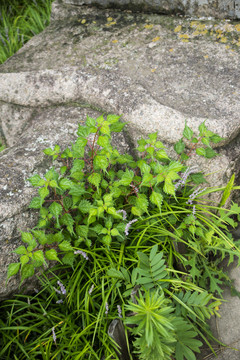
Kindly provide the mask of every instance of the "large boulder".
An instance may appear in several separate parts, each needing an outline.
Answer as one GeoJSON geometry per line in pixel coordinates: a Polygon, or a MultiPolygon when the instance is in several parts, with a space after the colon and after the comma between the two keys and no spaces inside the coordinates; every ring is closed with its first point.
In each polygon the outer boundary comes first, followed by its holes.
{"type": "Polygon", "coordinates": [[[113,10],[101,10],[93,7],[64,5],[56,1],[53,5],[52,20],[50,26],[32,39],[20,50],[0,67],[0,132],[8,147],[1,153],[0,182],[0,299],[8,296],[17,290],[19,281],[17,277],[10,280],[5,288],[7,265],[16,260],[16,255],[11,253],[20,243],[20,230],[24,231],[35,224],[37,216],[36,212],[28,209],[28,205],[35,191],[25,180],[36,172],[43,174],[50,164],[41,150],[57,143],[64,147],[76,138],[76,130],[79,122],[83,122],[88,114],[95,117],[103,113],[123,114],[123,120],[128,122],[125,136],[115,138],[116,144],[120,147],[134,148],[137,138],[150,132],[158,131],[160,139],[168,146],[172,146],[181,136],[186,121],[195,131],[202,121],[206,120],[206,126],[226,139],[218,147],[221,156],[209,161],[192,159],[212,175],[208,178],[212,184],[220,186],[226,183],[234,171],[239,175],[239,158],[240,102],[239,35],[240,25],[235,23],[210,21],[202,22],[153,14],[136,13],[113,10]]]}
{"type": "Polygon", "coordinates": [[[207,0],[209,1],[203,0],[146,0],[63,0],[64,3],[68,4],[81,5],[88,4],[97,5],[104,8],[111,7],[119,8],[124,9],[130,9],[134,11],[152,11],[164,14],[169,13],[182,14],[202,16],[211,16],[224,18],[227,17],[236,18],[240,18],[240,2],[237,0],[207,0]]]}

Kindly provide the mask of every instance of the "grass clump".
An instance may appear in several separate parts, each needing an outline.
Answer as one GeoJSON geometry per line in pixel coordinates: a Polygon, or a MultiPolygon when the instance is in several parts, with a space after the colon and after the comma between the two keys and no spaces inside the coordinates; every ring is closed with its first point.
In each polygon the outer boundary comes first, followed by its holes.
{"type": "Polygon", "coordinates": [[[43,0],[23,1],[13,0],[15,1],[3,1],[0,6],[0,64],[5,62],[8,58],[18,51],[30,38],[44,30],[45,27],[49,25],[51,10],[51,5],[53,0],[43,0]]]}
{"type": "Polygon", "coordinates": [[[204,340],[214,351],[208,339],[214,339],[206,322],[213,315],[217,315],[222,301],[221,285],[231,280],[217,265],[228,254],[230,264],[235,255],[239,258],[239,244],[233,240],[228,227],[236,227],[240,209],[234,202],[229,209],[223,208],[234,186],[234,175],[225,188],[202,187],[206,181],[202,173],[184,164],[193,152],[210,159],[217,155],[212,146],[223,139],[207,129],[205,123],[201,124],[197,135],[186,125],[181,139],[174,146],[179,160],[170,159],[157,133],[149,134],[148,138],[138,140],[137,155],[122,154],[111,144],[111,133],[122,131],[125,124],[119,121],[119,116],[109,115],[96,118],[87,117],[85,126],[79,125],[76,142],[62,151],[59,145],[43,150],[58,165],[49,169],[43,178],[36,173],[28,181],[38,189],[38,195],[31,200],[30,208],[39,210],[39,221],[36,227],[21,234],[23,244],[14,251],[20,256],[19,262],[8,265],[8,279],[20,272],[21,282],[42,270],[39,280],[41,284],[35,295],[17,295],[1,304],[0,337],[2,345],[0,356],[4,359],[117,359],[120,353],[125,353],[128,359],[161,360],[195,360],[204,340]],[[217,191],[223,192],[220,204],[210,204],[205,195],[217,191]],[[120,329],[122,341],[110,330],[116,322],[120,329]],[[48,268],[50,261],[55,261],[58,265],[48,268]]]}

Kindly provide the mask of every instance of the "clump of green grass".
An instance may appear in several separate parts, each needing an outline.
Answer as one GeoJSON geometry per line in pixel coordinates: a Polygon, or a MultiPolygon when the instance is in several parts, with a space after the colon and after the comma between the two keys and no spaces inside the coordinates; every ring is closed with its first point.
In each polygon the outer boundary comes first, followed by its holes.
{"type": "Polygon", "coordinates": [[[39,33],[49,24],[51,11],[51,5],[53,0],[34,0],[30,3],[29,1],[24,1],[20,2],[15,0],[10,2],[4,1],[0,8],[0,64],[4,62],[21,48],[30,38],[39,33]]]}

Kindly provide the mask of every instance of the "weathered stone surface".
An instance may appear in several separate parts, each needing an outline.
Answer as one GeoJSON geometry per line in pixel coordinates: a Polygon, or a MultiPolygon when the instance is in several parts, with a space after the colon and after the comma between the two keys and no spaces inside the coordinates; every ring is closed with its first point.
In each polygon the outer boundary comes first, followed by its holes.
{"type": "Polygon", "coordinates": [[[57,143],[63,147],[74,139],[78,122],[85,120],[87,113],[95,117],[104,112],[109,113],[123,114],[123,120],[128,121],[127,144],[121,137],[116,139],[119,146],[132,147],[130,139],[136,144],[137,138],[150,132],[159,131],[159,137],[168,147],[180,138],[186,121],[196,130],[199,124],[205,119],[209,128],[226,138],[219,146],[220,157],[209,161],[192,159],[211,174],[210,183],[220,186],[226,183],[233,171],[239,172],[239,138],[240,122],[239,118],[240,106],[239,90],[240,84],[239,53],[237,44],[239,34],[236,25],[224,22],[215,23],[208,21],[204,24],[191,22],[184,19],[148,14],[139,14],[110,10],[101,10],[93,8],[62,5],[56,2],[53,7],[52,21],[50,26],[42,33],[32,39],[15,55],[0,67],[0,128],[9,147],[1,153],[0,184],[0,297],[6,296],[17,289],[18,279],[12,279],[5,290],[6,269],[7,264],[14,261],[15,257],[11,252],[19,243],[20,231],[32,226],[36,220],[35,212],[26,208],[35,191],[26,183],[26,179],[36,172],[44,173],[48,165],[41,150],[57,143]],[[218,41],[226,36],[228,49],[225,42],[218,41]]]}
{"type": "Polygon", "coordinates": [[[189,1],[183,0],[64,0],[62,1],[68,4],[81,5],[88,4],[97,5],[103,7],[112,7],[124,9],[130,9],[134,11],[154,11],[160,13],[172,13],[202,16],[211,16],[224,18],[227,17],[236,18],[240,18],[240,4],[239,0],[187,0],[189,1]]]}

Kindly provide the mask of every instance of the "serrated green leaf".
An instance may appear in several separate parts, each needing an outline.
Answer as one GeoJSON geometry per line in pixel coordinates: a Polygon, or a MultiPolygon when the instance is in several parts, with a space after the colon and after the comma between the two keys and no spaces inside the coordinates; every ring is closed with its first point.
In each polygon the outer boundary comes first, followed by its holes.
{"type": "Polygon", "coordinates": [[[97,143],[98,145],[104,148],[108,146],[109,144],[109,137],[107,136],[99,136],[97,143]]]}
{"type": "Polygon", "coordinates": [[[72,207],[73,203],[73,202],[71,197],[66,197],[68,196],[64,197],[63,202],[63,206],[65,210],[68,210],[72,207]]]}
{"type": "Polygon", "coordinates": [[[119,236],[120,234],[117,228],[113,228],[110,233],[111,233],[111,236],[119,236]]]}
{"type": "Polygon", "coordinates": [[[78,207],[81,212],[85,214],[86,212],[87,214],[92,206],[92,204],[87,200],[81,200],[78,207]]]}
{"type": "Polygon", "coordinates": [[[69,251],[73,251],[73,247],[71,245],[69,241],[65,240],[59,244],[58,245],[58,246],[60,250],[65,252],[69,251]]]}
{"type": "Polygon", "coordinates": [[[103,237],[102,240],[101,240],[104,245],[108,247],[111,245],[112,239],[110,235],[107,235],[103,237]]]}
{"type": "Polygon", "coordinates": [[[34,265],[32,264],[24,264],[26,265],[22,266],[21,271],[21,283],[26,279],[34,275],[34,265]]]}
{"type": "Polygon", "coordinates": [[[224,140],[225,139],[216,134],[213,135],[209,137],[211,138],[209,138],[211,142],[214,142],[212,143],[216,144],[224,140]]]}
{"type": "Polygon", "coordinates": [[[68,230],[72,235],[73,232],[73,227],[74,221],[72,217],[69,213],[65,213],[60,219],[61,224],[66,225],[68,230]]]}
{"type": "Polygon", "coordinates": [[[41,178],[41,177],[37,174],[33,176],[28,179],[27,179],[31,184],[33,186],[43,186],[45,184],[45,180],[41,178]]]}
{"type": "Polygon", "coordinates": [[[15,253],[19,255],[26,255],[27,253],[27,248],[26,250],[25,246],[22,245],[18,247],[18,248],[13,251],[15,253]]]}
{"type": "Polygon", "coordinates": [[[214,150],[210,148],[206,148],[205,155],[206,158],[210,159],[216,156],[217,155],[218,155],[214,150]]]}
{"type": "Polygon", "coordinates": [[[70,265],[72,268],[73,266],[75,257],[74,252],[69,252],[67,253],[66,253],[62,259],[63,264],[70,265]]]}
{"type": "Polygon", "coordinates": [[[44,231],[38,230],[32,230],[32,232],[35,238],[38,240],[39,244],[43,245],[47,243],[47,238],[44,231]]]}
{"type": "Polygon", "coordinates": [[[185,127],[183,133],[183,135],[186,139],[191,140],[192,136],[193,136],[193,132],[191,128],[187,126],[186,121],[185,123],[185,127]]]}
{"type": "Polygon", "coordinates": [[[169,158],[165,150],[160,150],[156,152],[156,157],[158,160],[169,159],[169,158]]]}
{"type": "Polygon", "coordinates": [[[54,154],[54,150],[50,148],[47,148],[43,150],[44,154],[49,155],[47,156],[52,156],[54,154]]]}
{"type": "Polygon", "coordinates": [[[21,238],[23,242],[30,244],[33,239],[33,237],[31,233],[27,232],[21,232],[21,238]]]}
{"type": "Polygon", "coordinates": [[[103,134],[105,134],[109,136],[110,134],[110,130],[109,125],[107,121],[104,121],[100,129],[100,132],[103,134]]]}
{"type": "Polygon", "coordinates": [[[175,150],[177,154],[181,154],[183,152],[185,148],[185,144],[183,140],[184,139],[180,139],[179,141],[175,143],[174,147],[174,151],[175,150]]]}
{"type": "Polygon", "coordinates": [[[49,195],[49,191],[47,187],[42,187],[44,188],[40,188],[38,191],[39,194],[41,199],[43,200],[49,195]]]}
{"type": "Polygon", "coordinates": [[[204,148],[197,148],[196,150],[196,154],[200,156],[204,156],[205,158],[206,153],[206,149],[204,148]]]}
{"type": "Polygon", "coordinates": [[[18,273],[21,264],[19,263],[12,263],[8,265],[7,278],[7,280],[11,277],[18,273]]]}
{"type": "Polygon", "coordinates": [[[46,263],[43,252],[42,250],[38,250],[34,252],[33,255],[33,259],[42,263],[42,264],[45,263],[46,265],[46,263]]]}
{"type": "Polygon", "coordinates": [[[206,146],[210,147],[210,143],[209,138],[205,137],[204,136],[201,140],[202,144],[206,145],[206,146]]]}
{"type": "Polygon", "coordinates": [[[157,205],[158,209],[161,211],[162,202],[163,200],[163,196],[161,194],[154,191],[152,191],[152,193],[150,197],[150,201],[155,205],[157,205]]]}
{"type": "Polygon", "coordinates": [[[40,198],[42,197],[34,197],[31,201],[29,205],[29,208],[36,209],[38,209],[42,207],[43,199],[40,198]]]}
{"type": "Polygon", "coordinates": [[[136,207],[141,209],[142,212],[147,212],[148,208],[148,202],[147,198],[145,194],[138,194],[138,197],[136,199],[136,207]]]}
{"type": "Polygon", "coordinates": [[[54,202],[49,206],[49,210],[52,215],[56,217],[60,217],[59,216],[62,212],[62,207],[59,203],[55,202],[54,202]]]}
{"type": "Polygon", "coordinates": [[[110,127],[110,131],[113,132],[121,132],[125,126],[126,124],[126,122],[122,123],[123,122],[116,122],[118,123],[111,124],[110,127]]]}
{"type": "Polygon", "coordinates": [[[207,128],[205,124],[205,120],[204,122],[200,124],[198,128],[199,132],[199,134],[200,136],[204,136],[206,134],[207,128]]]}
{"type": "Polygon", "coordinates": [[[96,156],[95,157],[93,162],[94,166],[95,169],[99,169],[106,170],[109,164],[109,160],[105,157],[107,156],[98,155],[96,156]]]}
{"type": "Polygon", "coordinates": [[[23,255],[20,257],[20,261],[22,265],[23,267],[23,265],[28,263],[30,259],[29,256],[25,255],[23,255]]]}
{"type": "Polygon", "coordinates": [[[62,179],[61,179],[59,183],[59,187],[64,190],[71,189],[69,188],[73,187],[74,184],[70,179],[64,178],[62,179]]]}
{"type": "Polygon", "coordinates": [[[120,180],[118,180],[120,181],[113,184],[117,186],[119,185],[123,185],[126,186],[130,185],[132,181],[134,176],[134,172],[130,170],[129,172],[128,168],[122,175],[120,180]]]}
{"type": "Polygon", "coordinates": [[[55,170],[53,169],[55,168],[52,168],[46,172],[45,177],[47,180],[51,181],[52,179],[56,180],[58,175],[57,174],[55,170]]]}
{"type": "Polygon", "coordinates": [[[102,178],[100,173],[93,173],[88,177],[88,181],[92,184],[97,187],[99,187],[100,181],[101,183],[101,178],[102,178]]]}
{"type": "Polygon", "coordinates": [[[175,188],[172,182],[167,178],[166,177],[164,184],[163,191],[168,194],[171,195],[175,196],[175,188]]]}
{"type": "Polygon", "coordinates": [[[93,128],[96,124],[96,120],[94,118],[90,117],[87,115],[86,121],[86,125],[90,127],[92,127],[93,125],[93,128]]]}
{"type": "MultiPolygon", "coordinates": [[[[72,151],[68,148],[66,148],[61,155],[61,158],[72,158],[73,156],[73,155],[72,151]]],[[[66,168],[67,170],[67,167],[66,168]]]]}
{"type": "Polygon", "coordinates": [[[73,196],[77,196],[79,197],[84,194],[86,193],[84,186],[84,184],[79,184],[81,185],[76,185],[72,186],[69,192],[69,194],[73,196]]]}
{"type": "Polygon", "coordinates": [[[84,225],[79,225],[76,227],[76,231],[78,235],[84,238],[87,238],[88,234],[88,226],[84,225]]]}
{"type": "Polygon", "coordinates": [[[140,208],[136,208],[138,207],[133,206],[131,209],[132,214],[137,216],[141,216],[142,214],[142,209],[140,208]]]}
{"type": "Polygon", "coordinates": [[[61,264],[61,262],[58,257],[57,255],[58,255],[56,250],[55,249],[52,249],[45,251],[45,255],[46,259],[60,262],[61,264]]]}

